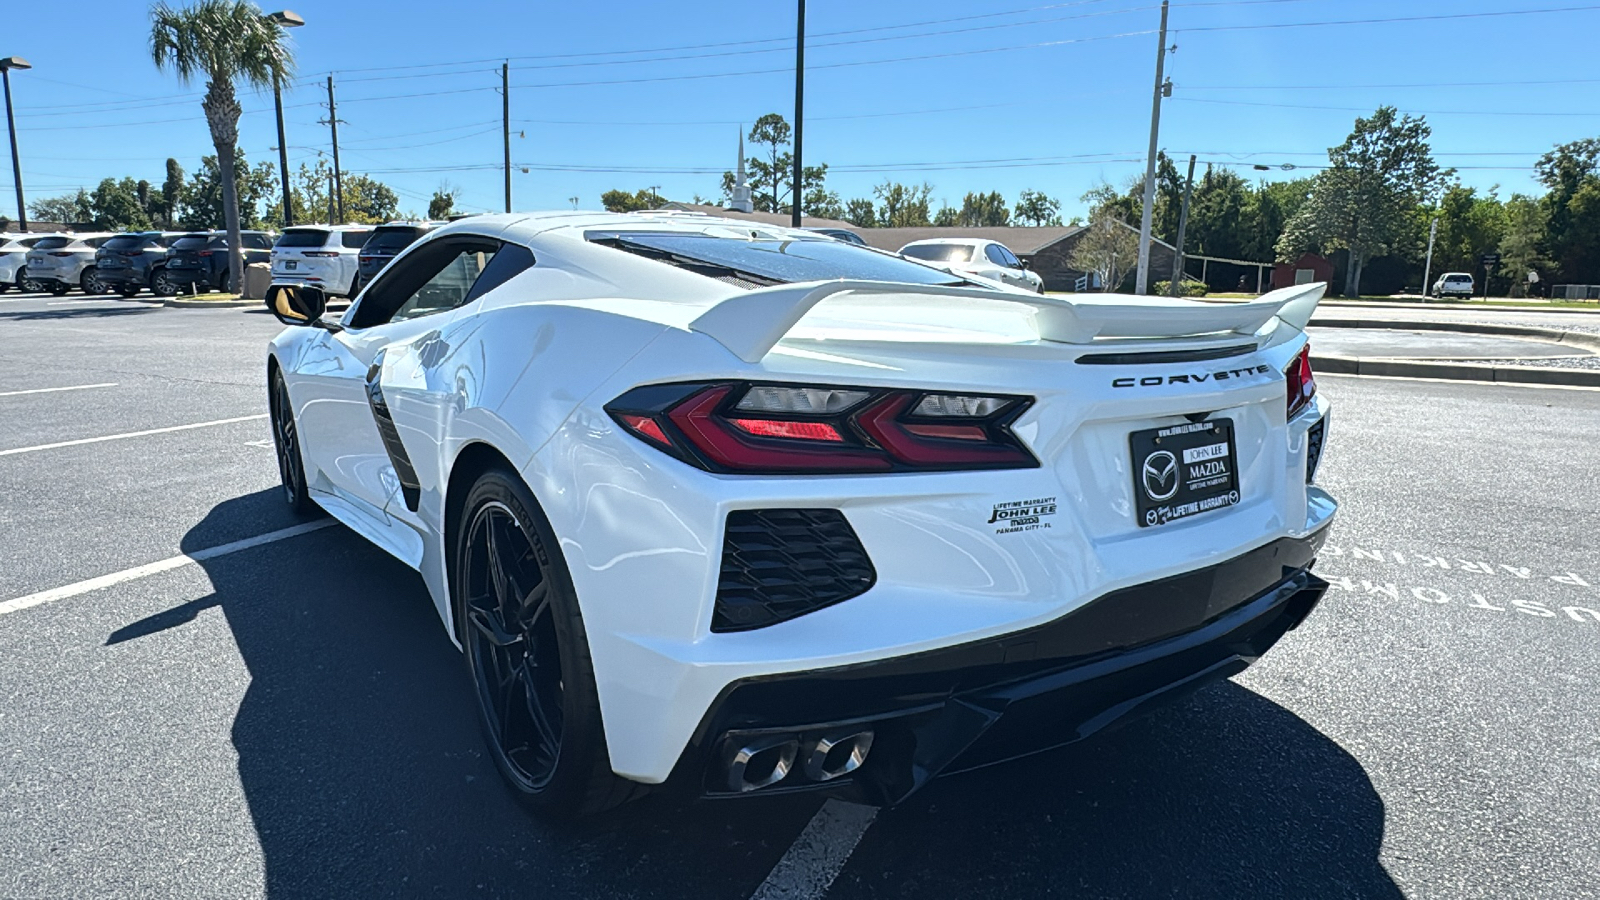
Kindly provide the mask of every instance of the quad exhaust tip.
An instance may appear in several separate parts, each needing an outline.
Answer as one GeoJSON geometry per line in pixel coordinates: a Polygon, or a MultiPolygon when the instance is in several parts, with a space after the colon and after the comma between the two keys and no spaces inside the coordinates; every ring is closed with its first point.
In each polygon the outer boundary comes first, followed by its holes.
{"type": "Polygon", "coordinates": [[[823,735],[803,743],[798,736],[770,735],[731,745],[726,764],[727,787],[734,792],[745,793],[775,785],[789,776],[799,762],[803,778],[814,783],[824,783],[852,773],[864,764],[872,746],[874,734],[870,729],[852,729],[823,735]]]}

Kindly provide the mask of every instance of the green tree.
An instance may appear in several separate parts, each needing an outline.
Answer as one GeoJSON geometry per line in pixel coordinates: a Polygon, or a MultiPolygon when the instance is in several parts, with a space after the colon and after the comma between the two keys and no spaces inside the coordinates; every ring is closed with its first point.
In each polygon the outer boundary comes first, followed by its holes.
{"type": "Polygon", "coordinates": [[[854,225],[861,228],[877,227],[877,214],[874,202],[868,198],[853,198],[847,202],[844,215],[844,219],[854,225]]]}
{"type": "Polygon", "coordinates": [[[168,158],[165,165],[165,179],[162,186],[160,203],[161,207],[160,221],[163,228],[174,229],[181,216],[185,185],[185,173],[176,159],[168,158]]]}
{"type": "MultiPolygon", "coordinates": [[[[281,208],[274,202],[277,179],[275,167],[270,163],[262,162],[252,169],[241,151],[235,155],[231,182],[234,186],[235,213],[233,221],[238,229],[260,229],[281,219],[281,208]],[[260,213],[264,206],[268,209],[265,217],[260,213]]],[[[201,167],[193,173],[184,191],[186,201],[182,227],[192,230],[220,230],[228,227],[224,178],[214,155],[203,156],[201,167]]]]}
{"type": "Polygon", "coordinates": [[[74,194],[65,194],[55,197],[36,200],[28,204],[30,216],[35,220],[41,222],[58,222],[70,228],[74,225],[91,225],[94,220],[94,214],[92,197],[87,191],[80,189],[74,194]]]}
{"type": "Polygon", "coordinates": [[[397,219],[399,198],[392,188],[367,175],[358,173],[342,173],[341,189],[346,222],[363,224],[379,224],[397,219]]]}
{"type": "Polygon", "coordinates": [[[1528,272],[1538,273],[1542,280],[1552,274],[1554,266],[1543,250],[1547,227],[1547,209],[1539,201],[1525,195],[1515,194],[1505,204],[1505,231],[1500,243],[1499,252],[1502,257],[1502,271],[1511,281],[1511,289],[1514,296],[1522,296],[1528,285],[1528,272]]]}
{"type": "Polygon", "coordinates": [[[1115,215],[1115,205],[1109,204],[1095,210],[1085,231],[1077,240],[1069,257],[1069,264],[1076,270],[1096,274],[1104,291],[1116,291],[1138,259],[1138,235],[1136,230],[1128,226],[1115,215]]]}
{"type": "Polygon", "coordinates": [[[882,227],[925,227],[931,225],[930,210],[931,185],[925,182],[920,185],[910,186],[888,180],[876,187],[873,192],[880,202],[878,213],[878,224],[882,227]]]}
{"type": "Polygon", "coordinates": [[[965,196],[957,218],[958,225],[965,227],[995,227],[1009,225],[1010,213],[1003,197],[999,192],[981,193],[968,192],[965,196]]]}
{"type": "Polygon", "coordinates": [[[658,193],[656,187],[647,187],[632,193],[622,190],[612,190],[602,193],[601,200],[605,209],[612,212],[628,212],[644,210],[659,209],[668,201],[658,193]]]}
{"type": "Polygon", "coordinates": [[[1400,115],[1394,107],[1383,106],[1370,117],[1357,119],[1354,130],[1343,144],[1329,151],[1330,167],[1316,177],[1310,198],[1287,224],[1278,248],[1280,258],[1289,258],[1306,249],[1348,250],[1345,296],[1359,297],[1362,267],[1368,260],[1400,248],[1399,243],[1414,232],[1412,210],[1436,196],[1446,175],[1434,161],[1428,139],[1432,132],[1423,119],[1400,115]]]}
{"type": "Polygon", "coordinates": [[[447,220],[454,212],[454,207],[457,191],[449,185],[445,184],[435,191],[428,207],[427,215],[430,220],[447,220]]]}
{"type": "Polygon", "coordinates": [[[1540,158],[1535,168],[1536,175],[1549,191],[1542,201],[1545,211],[1547,232],[1543,244],[1544,250],[1555,260],[1560,279],[1574,283],[1600,283],[1600,206],[1600,138],[1589,138],[1560,145],[1540,158]]]}
{"type": "Polygon", "coordinates": [[[1476,190],[1457,183],[1447,188],[1441,198],[1437,212],[1439,226],[1434,255],[1435,272],[1456,271],[1477,272],[1479,256],[1497,250],[1505,236],[1507,223],[1504,205],[1492,192],[1486,197],[1477,195],[1476,190]]]}
{"type": "Polygon", "coordinates": [[[959,210],[944,204],[935,214],[932,221],[934,226],[939,227],[955,227],[959,225],[959,210]]]}
{"type": "MultiPolygon", "coordinates": [[[[96,228],[113,231],[142,231],[151,229],[151,223],[139,196],[138,183],[130,177],[120,179],[104,178],[92,194],[92,218],[96,228]]],[[[144,185],[148,191],[148,182],[144,185]]]]}
{"type": "MultiPolygon", "coordinates": [[[[839,195],[835,192],[828,190],[820,184],[808,186],[804,202],[803,213],[808,216],[838,220],[843,219],[846,211],[839,195]]],[[[826,166],[820,168],[825,172],[826,166]]]]}
{"type": "MultiPolygon", "coordinates": [[[[755,151],[747,160],[748,179],[753,207],[757,212],[790,213],[793,198],[793,155],[786,149],[791,144],[792,128],[780,114],[770,113],[759,118],[745,137],[755,151]]],[[[829,212],[844,212],[838,205],[838,196],[824,189],[828,165],[803,166],[801,195],[806,201],[804,212],[813,215],[824,215],[812,209],[812,198],[816,198],[820,207],[829,212]]],[[[723,172],[722,191],[725,198],[731,197],[735,181],[734,172],[723,172]]]]}
{"type": "Polygon", "coordinates": [[[1309,177],[1277,182],[1260,182],[1247,198],[1243,216],[1246,233],[1241,237],[1242,259],[1268,261],[1277,259],[1277,246],[1288,220],[1295,215],[1310,193],[1312,181],[1309,177]]]}
{"type": "Polygon", "coordinates": [[[1025,188],[1021,193],[1013,211],[1013,217],[1018,223],[1036,226],[1061,226],[1060,202],[1042,192],[1025,188]]]}
{"type": "Polygon", "coordinates": [[[240,81],[259,89],[270,87],[275,80],[287,81],[293,72],[293,60],[280,25],[264,17],[260,9],[246,0],[198,0],[180,11],[161,1],[152,6],[151,55],[158,69],[171,69],[185,85],[203,77],[207,86],[202,104],[216,151],[220,175],[221,205],[230,245],[230,291],[238,292],[243,270],[239,190],[236,182],[238,125],[241,112],[234,85],[240,81]]]}

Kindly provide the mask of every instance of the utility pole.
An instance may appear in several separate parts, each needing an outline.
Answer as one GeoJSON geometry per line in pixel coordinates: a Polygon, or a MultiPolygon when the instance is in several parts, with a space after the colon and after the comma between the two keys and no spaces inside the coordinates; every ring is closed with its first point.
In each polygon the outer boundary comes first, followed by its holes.
{"type": "Polygon", "coordinates": [[[1162,1],[1152,107],[1152,116],[1138,253],[1138,262],[1135,293],[1141,295],[1148,294],[1150,260],[1161,105],[1166,88],[1164,77],[1164,65],[1169,7],[1168,0],[1162,1]]]}
{"type": "Polygon", "coordinates": [[[342,175],[340,167],[337,128],[338,120],[336,110],[333,75],[329,75],[327,81],[329,113],[329,123],[331,127],[332,145],[333,173],[334,182],[331,197],[330,210],[337,208],[337,220],[330,221],[330,225],[342,223],[344,216],[344,210],[342,198],[342,175]]]}
{"type": "Polygon", "coordinates": [[[798,0],[796,62],[794,144],[792,184],[792,207],[791,226],[799,229],[802,224],[802,208],[803,190],[802,171],[804,55],[805,39],[805,0],[798,0]]]}
{"type": "Polygon", "coordinates": [[[1186,232],[1194,183],[1194,175],[1196,163],[1196,155],[1190,155],[1185,191],[1182,203],[1171,279],[1169,285],[1169,296],[1176,297],[1180,296],[1180,285],[1185,268],[1186,242],[1186,232]]]}
{"type": "Polygon", "coordinates": [[[1438,218],[1436,217],[1430,222],[1430,233],[1425,266],[1425,274],[1422,286],[1422,293],[1425,298],[1430,294],[1431,264],[1438,227],[1438,218]]]}
{"type": "Polygon", "coordinates": [[[504,178],[505,212],[510,213],[512,209],[512,178],[510,132],[509,103],[509,64],[507,60],[502,66],[503,130],[504,156],[504,178]]]}
{"type": "Polygon", "coordinates": [[[16,199],[18,210],[18,226],[20,231],[26,233],[28,229],[19,152],[15,127],[9,76],[11,69],[27,69],[32,67],[26,60],[19,57],[0,58],[0,79],[3,79],[7,121],[11,149],[16,199]]]}
{"type": "Polygon", "coordinates": [[[281,89],[279,77],[274,73],[273,85],[282,188],[283,223],[285,227],[294,225],[291,193],[291,187],[288,163],[281,89]]]}

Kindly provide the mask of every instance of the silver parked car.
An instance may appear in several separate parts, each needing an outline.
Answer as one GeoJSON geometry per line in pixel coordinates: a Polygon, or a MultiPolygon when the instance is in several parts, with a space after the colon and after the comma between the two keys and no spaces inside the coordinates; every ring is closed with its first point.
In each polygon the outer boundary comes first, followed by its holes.
{"type": "Polygon", "coordinates": [[[76,286],[89,294],[105,294],[105,286],[99,279],[95,263],[95,255],[100,246],[117,235],[111,233],[91,233],[87,234],[70,234],[47,237],[37,242],[27,255],[26,262],[29,278],[40,283],[44,289],[59,296],[76,286]]]}
{"type": "Polygon", "coordinates": [[[27,275],[26,255],[38,242],[47,238],[63,236],[58,234],[29,234],[18,233],[14,234],[0,234],[0,294],[13,287],[24,292],[43,292],[44,287],[27,275]]]}

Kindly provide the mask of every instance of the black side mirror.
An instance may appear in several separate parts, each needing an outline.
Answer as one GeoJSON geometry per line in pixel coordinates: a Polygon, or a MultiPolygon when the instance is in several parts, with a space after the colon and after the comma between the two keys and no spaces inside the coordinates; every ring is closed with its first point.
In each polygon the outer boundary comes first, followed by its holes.
{"type": "Polygon", "coordinates": [[[312,326],[321,324],[319,320],[326,310],[326,296],[320,288],[307,285],[273,284],[268,289],[265,300],[267,308],[284,324],[294,326],[312,326]]]}

